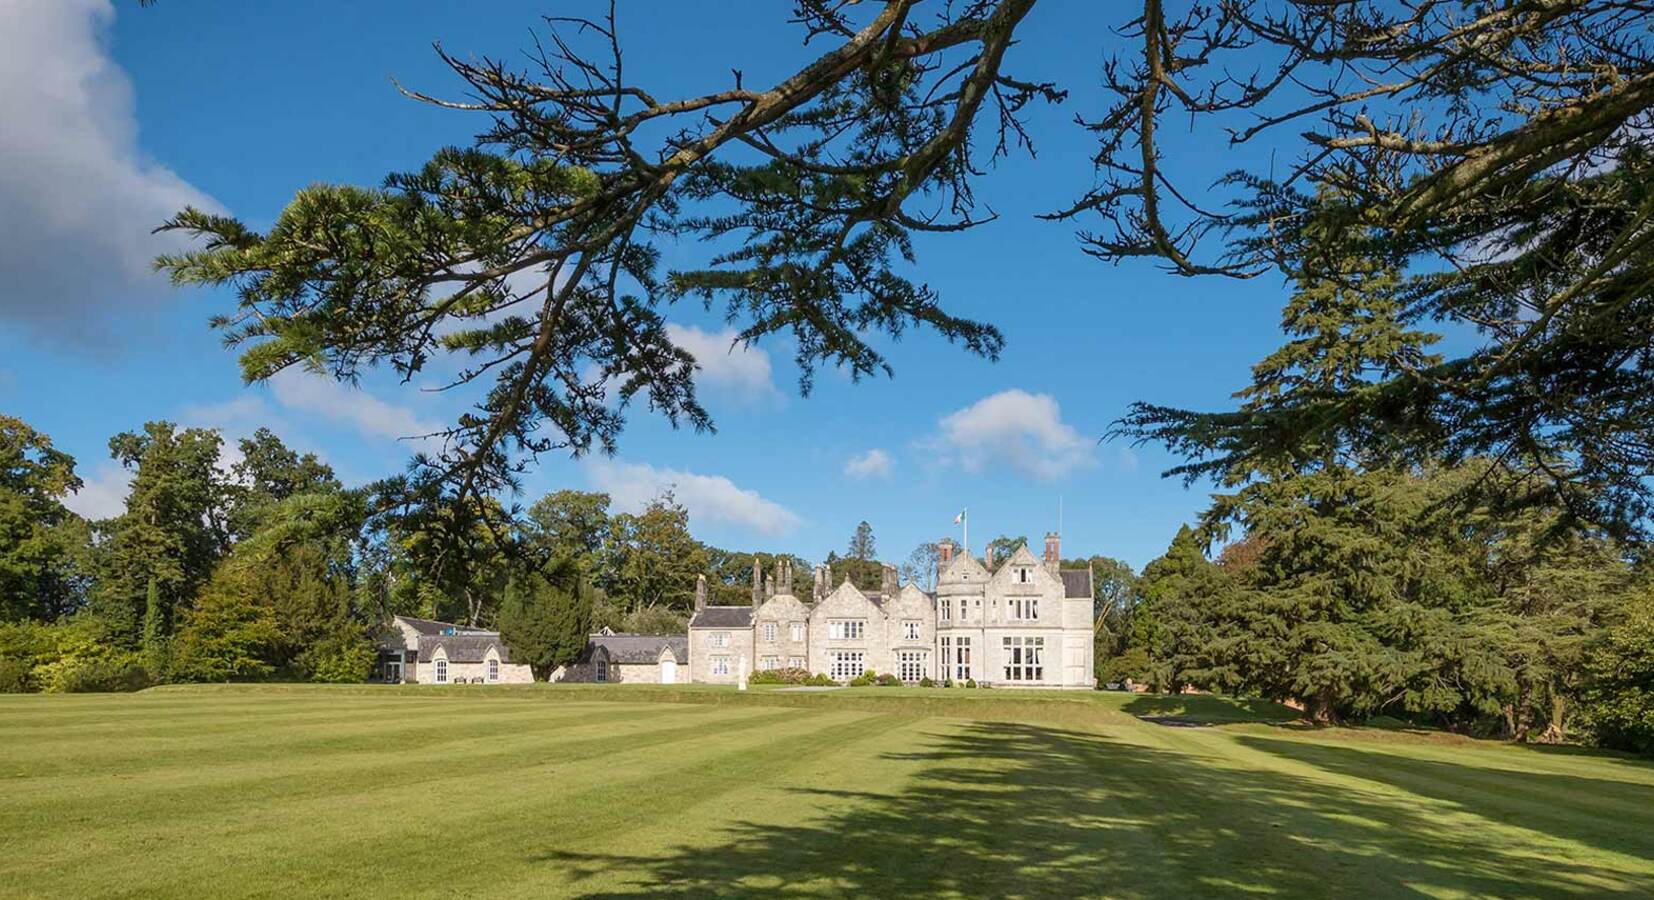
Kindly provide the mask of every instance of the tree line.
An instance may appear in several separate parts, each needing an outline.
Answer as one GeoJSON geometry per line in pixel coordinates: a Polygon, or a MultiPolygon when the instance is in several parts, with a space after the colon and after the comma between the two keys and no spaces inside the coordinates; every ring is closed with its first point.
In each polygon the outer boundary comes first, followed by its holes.
{"type": "MultiPolygon", "coordinates": [[[[1305,269],[1283,312],[1284,345],[1255,366],[1238,410],[1216,416],[1142,407],[1121,428],[1141,440],[1164,439],[1191,460],[1181,470],[1192,478],[1212,478],[1219,490],[1198,522],[1179,531],[1166,554],[1147,565],[1107,627],[1104,678],[1139,680],[1163,691],[1199,688],[1295,702],[1316,722],[1386,717],[1538,742],[1586,738],[1620,748],[1654,752],[1654,580],[1645,531],[1621,517],[1601,514],[1616,484],[1555,478],[1493,457],[1412,453],[1397,461],[1396,435],[1388,430],[1324,430],[1284,455],[1258,454],[1236,435],[1277,430],[1323,415],[1327,398],[1376,391],[1397,371],[1431,363],[1430,347],[1438,338],[1407,314],[1405,280],[1366,244],[1352,244],[1339,251],[1335,275],[1305,269]],[[1228,540],[1216,562],[1204,551],[1228,540]]],[[[1558,456],[1547,461],[1561,471],[1574,463],[1558,456]]]]}
{"type": "MultiPolygon", "coordinates": [[[[713,603],[746,604],[755,563],[767,573],[785,558],[799,572],[811,567],[800,557],[713,547],[691,536],[688,510],[666,491],[637,513],[612,511],[608,494],[555,490],[522,509],[496,502],[430,502],[406,476],[349,488],[315,454],[297,452],[267,428],[237,442],[231,454],[217,431],[157,421],[110,439],[110,453],[131,476],[131,489],[119,514],[92,522],[68,510],[63,500],[82,487],[74,459],[21,419],[0,415],[0,690],[78,691],[135,688],[158,682],[287,679],[351,682],[365,681],[374,665],[376,632],[395,613],[502,630],[518,655],[542,673],[576,658],[593,628],[660,633],[682,632],[693,606],[697,578],[706,575],[713,603]]],[[[877,563],[846,556],[838,571],[864,582],[877,563]]],[[[859,552],[872,553],[871,528],[861,523],[859,552]]]]}

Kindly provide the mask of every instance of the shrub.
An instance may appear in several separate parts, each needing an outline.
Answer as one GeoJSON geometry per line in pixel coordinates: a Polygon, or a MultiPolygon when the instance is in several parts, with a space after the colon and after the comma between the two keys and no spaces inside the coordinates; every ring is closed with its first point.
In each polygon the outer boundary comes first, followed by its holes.
{"type": "Polygon", "coordinates": [[[313,681],[328,683],[361,683],[368,680],[376,661],[376,648],[362,635],[352,630],[344,630],[337,634],[325,637],[303,653],[297,660],[300,669],[308,674],[313,681]]]}
{"type": "Polygon", "coordinates": [[[922,678],[919,683],[919,686],[927,688],[936,686],[936,682],[928,676],[922,678]]]}
{"type": "Polygon", "coordinates": [[[28,661],[6,657],[0,657],[0,693],[25,693],[34,690],[31,675],[32,666],[28,661]]]}
{"type": "Polygon", "coordinates": [[[900,686],[901,682],[899,678],[892,674],[886,673],[878,676],[876,682],[878,686],[900,686]]]}
{"type": "Polygon", "coordinates": [[[84,660],[68,660],[66,664],[50,672],[47,690],[66,693],[125,692],[141,690],[153,683],[150,674],[140,661],[138,654],[124,654],[115,658],[84,660]]]}
{"type": "Polygon", "coordinates": [[[818,673],[809,677],[804,683],[810,686],[837,686],[839,683],[827,675],[818,673]]]}
{"type": "Polygon", "coordinates": [[[748,680],[750,684],[776,684],[799,685],[810,684],[812,676],[807,669],[793,667],[767,670],[759,670],[752,673],[748,680]]]}
{"type": "Polygon", "coordinates": [[[876,684],[876,675],[871,671],[865,671],[849,682],[850,686],[855,687],[870,686],[876,684]]]}
{"type": "Polygon", "coordinates": [[[964,683],[964,687],[973,689],[978,687],[977,682],[973,679],[967,679],[964,683]]]}

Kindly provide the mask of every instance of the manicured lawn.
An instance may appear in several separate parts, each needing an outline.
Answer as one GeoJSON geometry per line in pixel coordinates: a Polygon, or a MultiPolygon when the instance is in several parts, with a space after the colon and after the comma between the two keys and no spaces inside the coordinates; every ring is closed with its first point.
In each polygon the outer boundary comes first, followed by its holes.
{"type": "Polygon", "coordinates": [[[560,688],[216,688],[157,690],[136,695],[0,697],[0,896],[615,896],[1200,896],[1266,894],[1301,896],[1654,895],[1654,766],[1633,759],[1385,732],[1295,729],[1280,708],[1206,698],[872,689],[815,694],[600,686],[560,688]],[[1231,721],[1220,727],[1179,727],[1141,722],[1131,713],[1231,721]]]}

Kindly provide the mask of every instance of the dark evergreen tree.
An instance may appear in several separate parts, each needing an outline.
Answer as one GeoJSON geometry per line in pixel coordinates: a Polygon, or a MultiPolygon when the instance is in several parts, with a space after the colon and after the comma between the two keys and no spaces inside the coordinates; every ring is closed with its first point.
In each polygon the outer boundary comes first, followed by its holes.
{"type": "Polygon", "coordinates": [[[876,547],[872,529],[869,523],[864,520],[859,522],[850,540],[847,552],[847,556],[851,559],[866,561],[874,560],[876,556],[876,547]]]}
{"type": "Polygon", "coordinates": [[[580,583],[578,570],[567,562],[545,570],[528,570],[517,573],[509,582],[500,614],[501,637],[510,647],[513,661],[530,665],[536,680],[546,680],[555,669],[577,662],[586,645],[592,626],[592,605],[589,591],[580,583]]]}

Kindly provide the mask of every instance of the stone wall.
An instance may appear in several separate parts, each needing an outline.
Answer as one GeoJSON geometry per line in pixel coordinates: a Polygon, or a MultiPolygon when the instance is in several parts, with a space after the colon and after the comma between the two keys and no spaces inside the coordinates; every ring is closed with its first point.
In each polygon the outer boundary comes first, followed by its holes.
{"type": "Polygon", "coordinates": [[[749,627],[739,628],[694,628],[689,630],[689,671],[687,676],[680,671],[678,680],[714,684],[732,684],[737,683],[742,658],[746,659],[747,673],[753,672],[754,664],[753,629],[749,627]],[[713,660],[718,656],[728,657],[728,674],[714,674],[713,660]],[[722,648],[712,647],[714,634],[727,634],[726,645],[722,648]]]}

